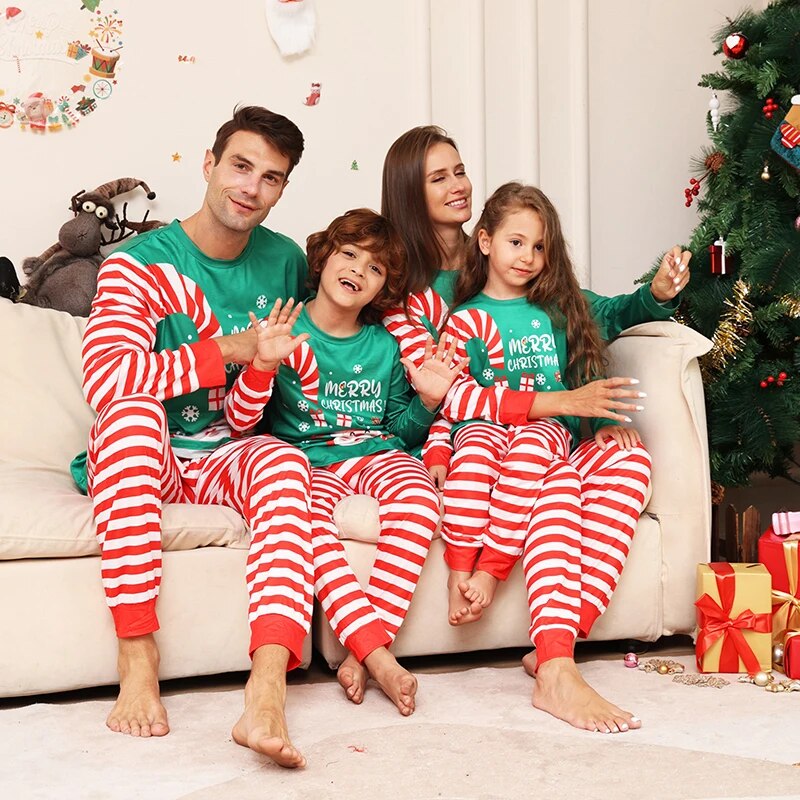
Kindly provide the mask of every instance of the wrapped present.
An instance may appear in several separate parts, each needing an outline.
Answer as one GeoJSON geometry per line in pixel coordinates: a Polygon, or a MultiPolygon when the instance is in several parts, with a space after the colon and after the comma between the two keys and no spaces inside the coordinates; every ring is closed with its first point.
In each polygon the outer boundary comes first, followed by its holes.
{"type": "Polygon", "coordinates": [[[783,661],[782,668],[787,677],[791,679],[796,679],[800,678],[800,631],[791,631],[786,634],[783,644],[784,649],[783,654],[783,661]]]}
{"type": "Polygon", "coordinates": [[[697,565],[697,614],[698,632],[696,644],[697,667],[700,672],[746,672],[751,674],[772,668],[772,646],[771,581],[770,574],[763,564],[734,564],[722,562],[697,565]]]}
{"type": "Polygon", "coordinates": [[[773,642],[781,642],[788,630],[800,630],[800,590],[798,586],[798,576],[800,572],[798,544],[798,539],[787,540],[776,534],[770,527],[759,539],[758,550],[759,561],[766,566],[772,577],[773,642]]]}

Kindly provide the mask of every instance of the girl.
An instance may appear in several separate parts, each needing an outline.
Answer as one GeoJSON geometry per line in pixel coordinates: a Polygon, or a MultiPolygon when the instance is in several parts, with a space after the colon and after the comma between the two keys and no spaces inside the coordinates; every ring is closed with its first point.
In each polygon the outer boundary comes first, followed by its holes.
{"type": "Polygon", "coordinates": [[[435,351],[429,337],[420,366],[401,360],[397,344],[380,324],[382,311],[402,299],[405,255],[402,243],[388,220],[367,209],[356,209],[336,218],[325,231],[310,235],[307,244],[310,286],[317,294],[303,308],[277,303],[264,326],[251,317],[258,334],[258,357],[242,372],[229,402],[235,406],[239,430],[251,429],[259,420],[266,401],[269,431],[305,451],[312,466],[312,540],[315,592],[334,631],[349,653],[338,669],[338,678],[350,701],[361,703],[368,676],[372,676],[405,716],[414,712],[417,680],[399,665],[388,649],[403,622],[439,518],[439,501],[433,482],[423,465],[403,450],[423,440],[442,398],[463,367],[453,365],[453,346],[447,348],[443,337],[435,351]],[[381,531],[367,591],[362,590],[346,559],[333,518],[333,509],[342,498],[355,493],[372,495],[380,504],[381,531]],[[404,372],[404,365],[417,394],[411,393],[404,372]]]}
{"type": "MultiPolygon", "coordinates": [[[[649,482],[650,460],[635,430],[621,427],[628,413],[643,408],[629,401],[645,395],[625,387],[637,382],[627,378],[596,380],[603,372],[603,339],[613,338],[640,316],[641,293],[607,299],[579,289],[555,208],[539,189],[517,183],[506,183],[489,198],[470,240],[470,256],[455,287],[455,308],[444,330],[458,339],[458,356],[470,358],[470,373],[481,386],[500,384],[532,391],[538,420],[505,426],[480,421],[444,408],[453,425],[454,454],[445,485],[443,533],[451,579],[463,596],[451,606],[451,623],[473,622],[491,602],[498,580],[504,580],[522,554],[531,616],[530,636],[537,649],[535,705],[577,726],[609,732],[638,727],[640,722],[596,694],[580,677],[572,657],[576,635],[585,636],[606,607],[621,572],[649,482]],[[589,417],[594,436],[578,445],[580,417],[589,417]]],[[[676,248],[663,258],[679,274],[691,255],[676,248]]]]}

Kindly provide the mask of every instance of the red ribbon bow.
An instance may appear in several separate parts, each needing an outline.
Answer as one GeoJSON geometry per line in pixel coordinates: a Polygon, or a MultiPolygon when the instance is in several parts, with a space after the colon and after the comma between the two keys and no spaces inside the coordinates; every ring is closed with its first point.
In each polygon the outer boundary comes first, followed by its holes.
{"type": "Polygon", "coordinates": [[[13,104],[6,104],[0,101],[0,111],[6,110],[13,114],[16,112],[16,106],[13,104]]]}
{"type": "Polygon", "coordinates": [[[738,672],[740,657],[748,672],[752,674],[758,672],[761,667],[755,654],[743,635],[743,630],[751,630],[755,632],[768,633],[772,630],[771,613],[756,614],[749,609],[742,611],[735,619],[731,619],[731,612],[736,590],[735,584],[736,574],[729,563],[714,563],[709,565],[714,572],[721,603],[717,603],[710,595],[704,594],[695,604],[698,609],[699,632],[696,647],[698,670],[703,671],[701,663],[702,657],[713,644],[722,636],[723,640],[718,672],[738,672]]]}

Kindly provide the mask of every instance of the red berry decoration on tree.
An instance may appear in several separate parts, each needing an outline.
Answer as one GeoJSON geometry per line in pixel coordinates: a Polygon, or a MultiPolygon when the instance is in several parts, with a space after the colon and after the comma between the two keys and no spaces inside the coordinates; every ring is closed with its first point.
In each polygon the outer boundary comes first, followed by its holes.
{"type": "Polygon", "coordinates": [[[685,198],[685,207],[692,206],[693,198],[699,195],[701,182],[710,174],[719,172],[725,161],[724,155],[719,152],[713,152],[705,159],[704,164],[706,171],[699,179],[693,177],[689,179],[689,187],[685,188],[684,192],[685,198]]]}
{"type": "Polygon", "coordinates": [[[765,103],[762,110],[766,119],[772,119],[774,112],[779,109],[779,105],[771,97],[766,99],[765,103]]]}
{"type": "Polygon", "coordinates": [[[725,56],[730,59],[737,60],[744,57],[749,47],[749,42],[742,32],[735,32],[726,37],[725,41],[723,42],[722,49],[725,56]]]}
{"type": "Polygon", "coordinates": [[[782,371],[778,373],[777,379],[774,375],[769,375],[766,379],[762,379],[759,384],[762,389],[765,389],[772,386],[783,387],[789,376],[787,372],[782,371]]]}
{"type": "Polygon", "coordinates": [[[763,389],[767,388],[768,384],[765,380],[762,380],[760,383],[760,387],[763,389]]]}

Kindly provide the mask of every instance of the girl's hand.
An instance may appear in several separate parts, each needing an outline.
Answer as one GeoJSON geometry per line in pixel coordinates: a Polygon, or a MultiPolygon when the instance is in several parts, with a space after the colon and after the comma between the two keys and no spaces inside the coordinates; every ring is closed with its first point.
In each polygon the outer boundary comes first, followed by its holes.
{"type": "Polygon", "coordinates": [[[623,399],[637,399],[646,397],[644,393],[624,387],[638,384],[638,380],[631,378],[614,377],[592,381],[576,389],[563,392],[541,392],[536,395],[536,402],[542,397],[542,403],[546,402],[549,395],[563,395],[565,399],[559,404],[561,408],[549,416],[555,416],[562,414],[592,418],[599,417],[630,423],[631,419],[620,412],[633,412],[644,410],[642,405],[622,402],[623,399]]]}
{"type": "Polygon", "coordinates": [[[433,338],[429,336],[426,345],[425,357],[422,365],[418,370],[409,359],[401,359],[413,387],[426,409],[434,413],[459,374],[468,366],[469,358],[457,363],[453,361],[456,345],[455,340],[443,335],[434,350],[433,338]]]}
{"type": "Polygon", "coordinates": [[[436,465],[429,467],[429,472],[433,480],[436,490],[441,493],[443,490],[446,478],[447,468],[442,465],[436,465]]]}
{"type": "Polygon", "coordinates": [[[651,293],[658,303],[664,303],[675,297],[688,283],[690,276],[688,265],[692,255],[689,251],[681,251],[680,247],[676,245],[666,253],[657,272],[653,278],[650,287],[651,293]]]}
{"type": "Polygon", "coordinates": [[[260,322],[253,312],[249,312],[250,321],[257,334],[257,349],[256,354],[251,363],[254,368],[261,371],[272,372],[276,371],[280,362],[293,352],[300,344],[311,337],[307,332],[294,337],[291,332],[302,308],[302,303],[298,303],[293,310],[294,301],[292,297],[283,306],[280,298],[275,301],[269,316],[260,322]]]}
{"type": "Polygon", "coordinates": [[[594,439],[600,449],[605,450],[607,445],[605,440],[610,439],[614,441],[623,449],[629,451],[635,446],[641,443],[641,438],[638,432],[632,428],[624,428],[620,426],[604,426],[595,433],[594,439]]]}

